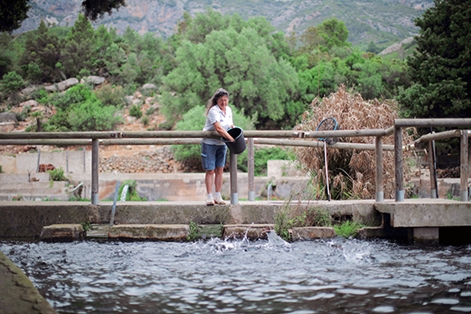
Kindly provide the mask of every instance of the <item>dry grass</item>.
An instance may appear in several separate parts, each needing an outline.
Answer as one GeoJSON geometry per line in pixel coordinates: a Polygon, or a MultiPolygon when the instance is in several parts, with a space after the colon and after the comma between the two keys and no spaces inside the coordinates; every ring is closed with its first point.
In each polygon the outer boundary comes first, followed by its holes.
{"type": "MultiPolygon", "coordinates": [[[[381,102],[377,100],[364,101],[359,93],[350,94],[342,85],[338,91],[323,99],[315,98],[311,104],[311,111],[304,114],[302,123],[296,126],[295,130],[316,130],[319,122],[328,117],[334,117],[339,124],[340,129],[347,130],[372,129],[385,129],[394,125],[394,119],[398,117],[397,112],[397,104],[391,100],[381,102]]],[[[328,148],[327,154],[331,195],[333,199],[343,199],[350,198],[371,199],[375,197],[375,152],[350,149],[344,149],[328,148]]],[[[295,150],[298,158],[309,173],[316,188],[316,198],[325,199],[325,165],[323,148],[310,148],[300,147],[295,150]]],[[[394,198],[395,190],[395,176],[394,155],[392,151],[383,151],[384,198],[394,198]]],[[[340,138],[338,142],[355,143],[374,143],[374,137],[352,137],[348,138],[340,138]]],[[[412,137],[404,129],[403,136],[403,144],[412,142],[412,137]]],[[[383,144],[394,144],[394,136],[383,137],[383,144]]],[[[409,152],[404,152],[404,159],[409,156],[409,152]]],[[[406,170],[406,181],[408,178],[408,171],[406,170]]]]}

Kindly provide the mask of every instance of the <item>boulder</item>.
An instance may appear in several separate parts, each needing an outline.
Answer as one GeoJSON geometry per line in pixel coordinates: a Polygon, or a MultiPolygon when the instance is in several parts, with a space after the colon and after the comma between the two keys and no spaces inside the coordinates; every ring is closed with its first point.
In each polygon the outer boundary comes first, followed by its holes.
{"type": "Polygon", "coordinates": [[[82,84],[87,83],[93,83],[94,85],[98,85],[103,83],[105,80],[105,78],[104,77],[96,76],[89,76],[81,79],[80,83],[82,84]]]}
{"type": "Polygon", "coordinates": [[[157,86],[156,85],[151,83],[146,83],[148,84],[144,84],[141,88],[143,90],[156,90],[157,88],[157,86]]]}
{"type": "Polygon", "coordinates": [[[33,108],[37,107],[39,103],[35,100],[29,100],[24,102],[23,102],[18,105],[20,107],[28,107],[33,108]]]}
{"type": "Polygon", "coordinates": [[[14,122],[0,122],[0,132],[11,132],[15,129],[16,123],[14,122]]]}
{"type": "Polygon", "coordinates": [[[49,92],[64,91],[69,88],[79,83],[79,81],[75,78],[71,78],[66,80],[55,84],[47,86],[45,86],[45,90],[49,92]]]}
{"type": "Polygon", "coordinates": [[[18,123],[18,121],[15,114],[11,112],[3,112],[1,113],[0,114],[0,123],[7,122],[11,122],[18,123]]]}
{"type": "Polygon", "coordinates": [[[33,86],[29,86],[21,90],[21,94],[25,96],[32,94],[38,87],[34,85],[33,86]]]}

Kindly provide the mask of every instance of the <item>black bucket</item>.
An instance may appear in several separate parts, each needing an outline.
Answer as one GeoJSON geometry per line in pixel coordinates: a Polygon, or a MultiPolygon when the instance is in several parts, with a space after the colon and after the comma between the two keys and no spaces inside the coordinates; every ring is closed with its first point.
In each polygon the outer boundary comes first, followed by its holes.
{"type": "Polygon", "coordinates": [[[234,141],[228,141],[228,140],[224,138],[223,140],[229,148],[232,154],[239,154],[246,150],[246,145],[243,133],[243,130],[239,127],[235,127],[227,131],[234,139],[234,141]]]}

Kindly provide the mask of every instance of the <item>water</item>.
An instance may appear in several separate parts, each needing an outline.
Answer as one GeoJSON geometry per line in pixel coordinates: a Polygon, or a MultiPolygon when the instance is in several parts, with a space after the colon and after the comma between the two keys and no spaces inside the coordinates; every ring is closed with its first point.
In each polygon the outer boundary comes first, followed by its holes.
{"type": "Polygon", "coordinates": [[[121,202],[126,201],[126,198],[129,187],[128,185],[124,185],[124,187],[123,187],[120,199],[121,202]]]}
{"type": "Polygon", "coordinates": [[[381,240],[373,241],[349,240],[340,239],[287,243],[274,234],[269,234],[269,241],[225,241],[218,239],[192,243],[132,242],[102,242],[88,241],[68,243],[52,243],[0,242],[0,250],[25,272],[57,311],[63,313],[394,313],[471,313],[471,246],[422,246],[397,244],[381,240]]]}

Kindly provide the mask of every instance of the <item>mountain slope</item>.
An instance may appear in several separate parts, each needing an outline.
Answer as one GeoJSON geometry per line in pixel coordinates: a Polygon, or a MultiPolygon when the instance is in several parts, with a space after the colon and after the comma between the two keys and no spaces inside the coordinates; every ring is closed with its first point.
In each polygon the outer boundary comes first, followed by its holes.
{"type": "MultiPolygon", "coordinates": [[[[418,29],[414,26],[413,21],[416,17],[421,16],[425,10],[433,5],[433,0],[358,0],[353,2],[349,0],[312,0],[308,1],[298,0],[253,0],[249,1],[235,0],[191,0],[126,0],[126,7],[121,8],[110,16],[106,15],[100,20],[96,22],[95,26],[101,24],[116,28],[121,34],[128,26],[140,33],[154,32],[165,38],[171,35],[174,31],[178,21],[182,18],[184,10],[193,14],[210,9],[226,14],[238,14],[245,19],[252,17],[261,16],[265,17],[276,29],[288,34],[294,31],[299,35],[308,27],[317,25],[328,18],[336,18],[345,22],[350,34],[348,40],[355,45],[365,46],[371,41],[385,47],[392,43],[400,41],[417,33],[418,29]]],[[[59,0],[32,0],[28,19],[23,22],[22,26],[16,33],[36,29],[41,19],[63,26],[72,26],[77,17],[82,0],[63,1],[59,0]]]]}

